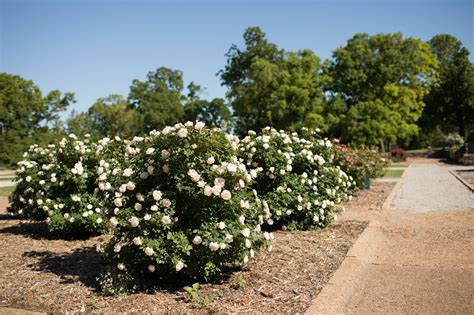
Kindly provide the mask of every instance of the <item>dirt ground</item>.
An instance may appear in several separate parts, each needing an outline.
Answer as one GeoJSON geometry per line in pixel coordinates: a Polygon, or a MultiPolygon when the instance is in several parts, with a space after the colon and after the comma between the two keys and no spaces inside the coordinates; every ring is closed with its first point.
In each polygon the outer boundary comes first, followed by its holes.
{"type": "Polygon", "coordinates": [[[0,267],[2,271],[0,278],[0,314],[3,307],[55,313],[74,312],[98,312],[102,313],[123,312],[163,313],[178,312],[226,313],[231,312],[288,313],[303,313],[339,267],[348,251],[367,225],[366,218],[380,213],[381,206],[393,187],[392,183],[373,183],[371,191],[361,191],[346,207],[346,214],[325,230],[291,232],[281,231],[275,233],[276,238],[272,253],[262,253],[245,269],[231,274],[219,283],[202,285],[201,292],[210,301],[206,308],[199,309],[192,303],[186,301],[182,286],[160,288],[153,293],[139,293],[126,296],[106,297],[99,294],[96,277],[101,273],[102,258],[95,252],[95,244],[106,242],[106,236],[77,241],[49,240],[45,238],[45,225],[41,223],[12,220],[5,214],[6,198],[0,198],[0,267]]]}

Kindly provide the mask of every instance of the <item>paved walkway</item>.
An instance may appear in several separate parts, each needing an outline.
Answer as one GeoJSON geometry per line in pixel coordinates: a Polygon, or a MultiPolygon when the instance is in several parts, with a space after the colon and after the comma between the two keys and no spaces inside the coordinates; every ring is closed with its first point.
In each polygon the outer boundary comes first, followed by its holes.
{"type": "Polygon", "coordinates": [[[14,186],[15,184],[16,183],[11,180],[0,180],[0,188],[3,187],[14,186]]]}
{"type": "Polygon", "coordinates": [[[387,207],[381,216],[374,217],[331,280],[314,301],[306,314],[452,314],[472,314],[474,310],[474,215],[471,192],[455,179],[451,181],[441,167],[431,163],[421,166],[415,162],[409,167],[401,182],[392,193],[393,202],[386,203],[398,208],[387,207]]]}

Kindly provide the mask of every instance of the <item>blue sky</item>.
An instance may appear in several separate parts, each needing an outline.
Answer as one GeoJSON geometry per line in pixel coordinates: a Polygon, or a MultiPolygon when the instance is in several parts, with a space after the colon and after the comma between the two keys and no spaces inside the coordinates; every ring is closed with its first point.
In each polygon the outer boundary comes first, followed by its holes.
{"type": "Polygon", "coordinates": [[[233,42],[242,45],[242,35],[247,26],[261,26],[270,41],[287,50],[311,49],[322,58],[330,58],[332,50],[343,45],[356,32],[374,33],[402,32],[406,36],[416,37],[426,40],[439,33],[449,33],[459,38],[470,51],[474,52],[473,26],[474,22],[474,1],[448,0],[328,0],[324,1],[280,0],[222,0],[218,1],[180,0],[176,1],[108,0],[0,0],[0,71],[19,75],[32,80],[46,93],[53,89],[76,92],[77,103],[70,107],[78,111],[86,110],[97,98],[116,93],[127,96],[132,79],[145,79],[146,73],[162,66],[183,70],[185,83],[193,81],[206,88],[206,98],[224,97],[226,91],[215,74],[226,64],[225,54],[233,42]]]}

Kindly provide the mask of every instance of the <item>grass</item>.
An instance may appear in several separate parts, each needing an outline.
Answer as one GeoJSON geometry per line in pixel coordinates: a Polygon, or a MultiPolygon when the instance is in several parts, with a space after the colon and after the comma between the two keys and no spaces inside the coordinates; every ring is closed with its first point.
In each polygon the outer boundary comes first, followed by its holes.
{"type": "Polygon", "coordinates": [[[404,172],[404,170],[396,170],[386,169],[383,178],[400,178],[404,172]]]}
{"type": "Polygon", "coordinates": [[[410,154],[427,154],[431,151],[430,150],[425,148],[425,149],[408,150],[406,152],[410,154]]]}
{"type": "Polygon", "coordinates": [[[5,196],[9,196],[13,191],[15,187],[16,186],[8,186],[6,187],[0,187],[0,196],[5,197],[5,196]]]}
{"type": "Polygon", "coordinates": [[[390,163],[389,167],[406,167],[409,165],[405,162],[394,162],[390,163]]]}

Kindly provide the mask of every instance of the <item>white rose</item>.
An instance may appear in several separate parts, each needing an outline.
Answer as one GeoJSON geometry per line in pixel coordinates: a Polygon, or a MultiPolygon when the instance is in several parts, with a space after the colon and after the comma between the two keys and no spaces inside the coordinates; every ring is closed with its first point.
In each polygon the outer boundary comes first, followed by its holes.
{"type": "Polygon", "coordinates": [[[251,248],[251,241],[248,239],[246,239],[245,242],[245,247],[247,248],[251,248]]]}
{"type": "Polygon", "coordinates": [[[225,179],[218,177],[220,178],[215,178],[214,183],[217,186],[224,187],[225,183],[225,179]]]}
{"type": "Polygon", "coordinates": [[[166,215],[167,216],[163,216],[161,220],[162,223],[166,225],[171,223],[171,221],[170,217],[166,215]]]}
{"type": "Polygon", "coordinates": [[[148,247],[146,247],[144,251],[147,256],[152,256],[154,254],[154,250],[152,248],[148,247]]]}
{"type": "Polygon", "coordinates": [[[227,168],[228,172],[233,173],[235,173],[237,170],[237,166],[234,164],[231,163],[227,165],[227,168]]]}
{"type": "Polygon", "coordinates": [[[183,262],[179,261],[178,261],[175,267],[176,271],[179,272],[184,266],[183,262]]]}
{"type": "Polygon", "coordinates": [[[217,251],[220,247],[218,243],[214,242],[210,242],[209,245],[210,250],[213,251],[217,251]]]}
{"type": "Polygon", "coordinates": [[[138,246],[142,245],[142,241],[141,237],[134,237],[133,239],[133,243],[138,246]]]}
{"type": "Polygon", "coordinates": [[[195,129],[199,131],[200,130],[204,128],[205,124],[204,122],[197,122],[194,127],[195,129]]]}
{"type": "Polygon", "coordinates": [[[161,153],[162,158],[165,159],[169,158],[170,154],[169,151],[165,150],[162,150],[161,153]]]}
{"type": "Polygon", "coordinates": [[[135,185],[133,182],[128,182],[126,185],[127,190],[131,190],[130,191],[134,190],[136,186],[135,185]]]}
{"type": "Polygon", "coordinates": [[[241,232],[241,233],[244,237],[248,237],[250,236],[250,232],[249,228],[244,228],[241,232]]]}
{"type": "Polygon", "coordinates": [[[155,272],[155,270],[156,270],[154,265],[150,265],[149,264],[148,269],[150,272],[155,272]]]}
{"type": "Polygon", "coordinates": [[[146,150],[146,154],[150,155],[154,153],[155,149],[153,148],[149,148],[146,150]]]}
{"type": "Polygon", "coordinates": [[[151,215],[150,214],[146,214],[143,218],[145,221],[149,221],[151,219],[151,215]]]}
{"type": "Polygon", "coordinates": [[[162,194],[161,191],[157,190],[153,191],[153,196],[154,200],[158,201],[159,200],[162,198],[162,194]]]}
{"type": "Polygon", "coordinates": [[[130,220],[129,221],[132,226],[133,227],[137,227],[139,224],[139,219],[133,216],[132,216],[130,220]]]}
{"type": "Polygon", "coordinates": [[[113,217],[109,219],[109,221],[114,227],[118,225],[118,222],[116,218],[114,217],[113,217]]]}
{"type": "Polygon", "coordinates": [[[198,245],[202,243],[202,239],[201,237],[197,235],[197,236],[194,237],[192,242],[194,243],[192,244],[198,245]]]}
{"type": "Polygon", "coordinates": [[[125,269],[125,265],[123,263],[119,263],[118,262],[117,267],[119,270],[124,270],[125,269]]]}
{"type": "Polygon", "coordinates": [[[211,196],[213,192],[211,187],[206,185],[204,188],[204,195],[209,197],[211,196]]]}
{"type": "Polygon", "coordinates": [[[142,205],[139,203],[135,203],[134,208],[136,211],[141,211],[142,209],[142,205]]]}
{"type": "Polygon", "coordinates": [[[239,218],[239,220],[240,224],[244,225],[245,221],[245,216],[241,215],[239,218]]]}
{"type": "Polygon", "coordinates": [[[133,170],[130,168],[128,168],[123,171],[123,176],[128,177],[129,177],[133,174],[133,170]]]}
{"type": "Polygon", "coordinates": [[[207,159],[207,163],[210,165],[212,165],[215,161],[214,157],[210,157],[207,159]]]}
{"type": "Polygon", "coordinates": [[[231,199],[231,195],[230,191],[226,190],[224,190],[223,192],[222,190],[221,197],[222,199],[227,201],[231,199]]]}
{"type": "Polygon", "coordinates": [[[158,206],[157,205],[153,205],[149,208],[153,211],[158,211],[158,206]]]}
{"type": "Polygon", "coordinates": [[[122,200],[121,198],[118,198],[114,199],[114,205],[117,207],[121,207],[122,205],[122,200]]]}
{"type": "Polygon", "coordinates": [[[186,128],[182,128],[178,130],[177,135],[182,138],[186,137],[188,134],[188,130],[186,128]]]}
{"type": "Polygon", "coordinates": [[[225,229],[226,225],[225,223],[221,221],[221,223],[220,221],[217,225],[217,227],[221,230],[225,229]]]}
{"type": "Polygon", "coordinates": [[[216,186],[218,185],[214,186],[210,189],[212,189],[212,193],[217,196],[219,196],[222,190],[222,187],[220,186],[216,186]]]}

